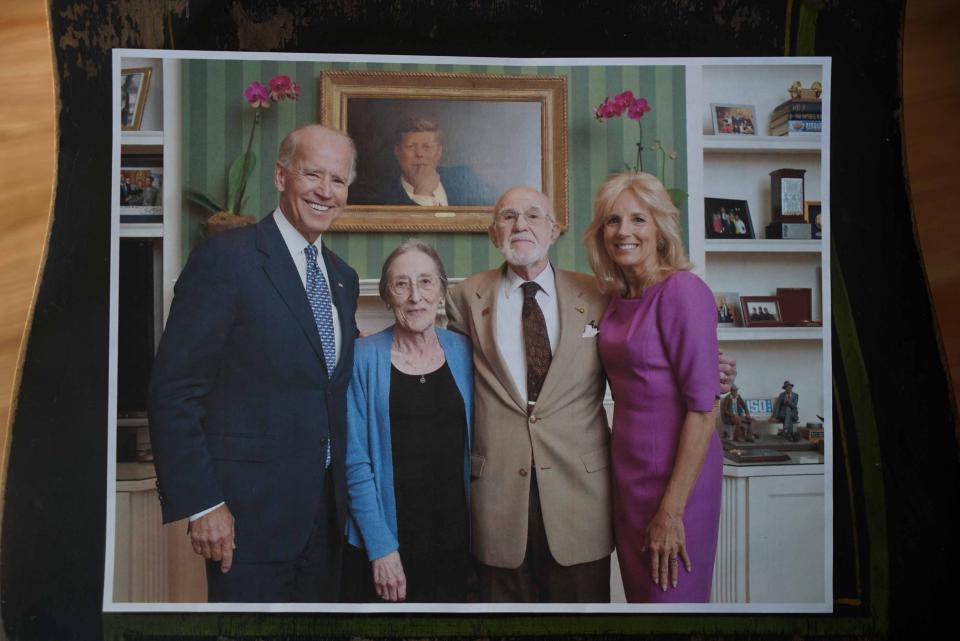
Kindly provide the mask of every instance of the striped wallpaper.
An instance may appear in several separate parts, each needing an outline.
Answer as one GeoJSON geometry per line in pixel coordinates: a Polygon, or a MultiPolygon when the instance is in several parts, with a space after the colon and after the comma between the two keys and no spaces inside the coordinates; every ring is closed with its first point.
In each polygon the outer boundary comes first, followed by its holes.
{"type": "MultiPolygon", "coordinates": [[[[637,123],[624,117],[603,123],[594,120],[593,109],[606,98],[626,89],[647,98],[653,109],[643,117],[643,134],[645,147],[659,138],[667,149],[681,150],[677,161],[667,161],[665,180],[668,186],[687,189],[685,119],[684,68],[679,66],[619,66],[557,67],[296,62],[184,60],[182,77],[184,154],[183,187],[199,189],[220,197],[224,196],[227,167],[244,149],[254,117],[242,96],[243,89],[254,79],[264,83],[276,74],[287,74],[302,86],[300,101],[275,104],[265,111],[252,146],[259,160],[247,188],[247,203],[242,212],[260,216],[276,207],[277,198],[273,183],[273,164],[281,137],[298,126],[319,120],[319,74],[324,69],[563,75],[568,79],[568,137],[570,226],[550,251],[555,266],[589,272],[581,237],[592,216],[592,195],[608,174],[636,161],[637,123]]],[[[436,246],[451,277],[462,277],[500,264],[502,259],[485,234],[423,233],[420,238],[436,246]]],[[[403,233],[338,233],[325,234],[325,243],[357,270],[361,278],[378,278],[382,258],[405,237],[403,233]]],[[[202,234],[200,225],[205,216],[202,209],[186,201],[183,217],[183,259],[202,234]]],[[[655,152],[646,150],[643,163],[648,172],[659,160],[655,152]]],[[[686,208],[682,208],[684,231],[686,235],[686,208]]]]}

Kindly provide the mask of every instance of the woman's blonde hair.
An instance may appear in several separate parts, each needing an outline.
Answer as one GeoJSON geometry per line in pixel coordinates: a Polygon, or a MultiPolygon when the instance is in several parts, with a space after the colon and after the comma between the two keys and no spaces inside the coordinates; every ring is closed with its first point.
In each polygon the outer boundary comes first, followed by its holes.
{"type": "Polygon", "coordinates": [[[626,295],[629,290],[626,278],[622,270],[608,255],[604,245],[604,223],[618,197],[625,191],[629,191],[644,205],[649,209],[660,238],[657,245],[658,266],[657,273],[649,275],[658,280],[675,271],[689,270],[692,266],[688,260],[680,233],[679,212],[662,183],[652,174],[628,171],[611,175],[599,188],[595,197],[593,220],[585,231],[583,240],[586,248],[588,260],[598,280],[601,291],[608,294],[615,293],[626,295]]]}

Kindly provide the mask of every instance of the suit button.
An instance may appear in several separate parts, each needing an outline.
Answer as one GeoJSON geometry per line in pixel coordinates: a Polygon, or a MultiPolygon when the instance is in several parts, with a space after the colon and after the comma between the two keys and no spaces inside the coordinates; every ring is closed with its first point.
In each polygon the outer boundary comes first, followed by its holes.
{"type": "Polygon", "coordinates": [[[531,414],[528,419],[529,423],[531,424],[535,424],[539,420],[536,415],[531,414]]]}
{"type": "Polygon", "coordinates": [[[524,477],[527,476],[528,473],[526,469],[525,468],[521,468],[519,471],[519,475],[524,477]]]}

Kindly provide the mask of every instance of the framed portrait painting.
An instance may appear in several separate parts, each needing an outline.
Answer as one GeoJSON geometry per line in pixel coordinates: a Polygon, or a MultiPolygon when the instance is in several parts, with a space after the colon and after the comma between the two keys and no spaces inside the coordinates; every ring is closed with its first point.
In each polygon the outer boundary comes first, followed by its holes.
{"type": "Polygon", "coordinates": [[[323,71],[320,81],[321,123],[348,132],[357,146],[359,178],[350,186],[348,207],[334,228],[345,231],[436,232],[485,231],[491,222],[494,202],[500,193],[515,185],[532,185],[548,195],[554,206],[556,220],[562,230],[568,226],[567,173],[566,76],[520,76],[468,73],[459,74],[375,71],[323,71]]]}

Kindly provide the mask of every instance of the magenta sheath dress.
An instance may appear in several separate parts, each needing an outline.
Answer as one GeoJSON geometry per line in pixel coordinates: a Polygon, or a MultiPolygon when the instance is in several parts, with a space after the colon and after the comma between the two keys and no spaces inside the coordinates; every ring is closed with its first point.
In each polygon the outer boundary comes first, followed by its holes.
{"type": "Polygon", "coordinates": [[[684,511],[685,542],[693,570],[690,574],[680,565],[678,587],[663,592],[650,578],[649,554],[641,552],[645,529],[658,508],[674,466],[683,421],[688,410],[710,412],[719,388],[716,312],[712,293],[705,283],[691,272],[680,271],[647,289],[639,299],[613,297],[602,319],[599,334],[599,350],[614,397],[614,413],[612,438],[613,506],[616,549],[628,602],[705,602],[709,600],[719,524],[722,471],[722,447],[714,432],[701,471],[684,511]]]}

